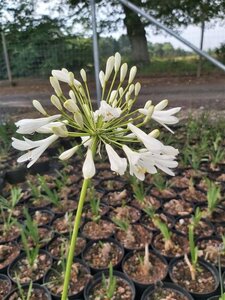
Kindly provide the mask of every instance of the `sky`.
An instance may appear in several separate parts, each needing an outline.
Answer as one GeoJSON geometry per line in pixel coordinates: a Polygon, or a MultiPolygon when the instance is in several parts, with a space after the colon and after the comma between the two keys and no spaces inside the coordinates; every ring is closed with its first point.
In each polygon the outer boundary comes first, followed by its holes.
{"type": "MultiPolygon", "coordinates": [[[[216,22],[216,26],[212,26],[212,24],[206,24],[204,39],[203,49],[206,50],[213,49],[220,46],[223,43],[225,43],[225,22],[221,23],[222,22],[216,22]]],[[[148,41],[155,43],[160,43],[169,42],[176,48],[180,47],[186,50],[191,50],[182,43],[170,35],[166,34],[161,31],[156,34],[154,30],[150,26],[146,28],[147,36],[148,41]]],[[[182,37],[193,43],[195,46],[199,47],[200,43],[200,39],[201,31],[200,27],[191,25],[186,28],[180,28],[179,33],[182,37]]],[[[57,6],[56,4],[60,3],[60,0],[53,0],[49,2],[44,2],[41,0],[37,0],[37,11],[40,15],[45,14],[47,15],[51,13],[52,16],[52,10],[57,6]]],[[[122,34],[126,34],[125,28],[120,28],[119,30],[109,34],[108,36],[112,36],[117,39],[122,34]]],[[[81,33],[83,27],[76,25],[76,29],[73,33],[81,33]]],[[[67,10],[65,6],[64,10],[66,16],[68,8],[67,10]]],[[[107,34],[102,35],[107,37],[107,34]]],[[[55,18],[57,15],[57,11],[56,13],[55,18]]]]}

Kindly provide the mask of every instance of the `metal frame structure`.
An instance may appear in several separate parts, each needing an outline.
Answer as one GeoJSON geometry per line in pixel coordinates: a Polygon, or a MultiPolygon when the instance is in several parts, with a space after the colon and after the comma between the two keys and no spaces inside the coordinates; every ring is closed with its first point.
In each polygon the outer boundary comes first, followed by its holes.
{"type": "MultiPolygon", "coordinates": [[[[119,0],[120,3],[126,6],[130,9],[139,14],[154,24],[158,27],[177,39],[190,48],[202,57],[203,57],[219,68],[225,72],[225,65],[220,62],[214,58],[204,51],[200,49],[181,36],[158,21],[153,17],[147,13],[142,9],[127,0],[119,0]]],[[[95,70],[96,80],[97,100],[98,106],[99,104],[101,95],[99,77],[99,53],[98,48],[97,31],[96,27],[97,27],[96,21],[95,8],[95,0],[90,0],[90,2],[92,10],[92,14],[93,36],[93,51],[95,70]]]]}

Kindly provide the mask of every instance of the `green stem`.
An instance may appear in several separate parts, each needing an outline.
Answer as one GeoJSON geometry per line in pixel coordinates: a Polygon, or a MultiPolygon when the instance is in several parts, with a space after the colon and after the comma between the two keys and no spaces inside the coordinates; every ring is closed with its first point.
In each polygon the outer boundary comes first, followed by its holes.
{"type": "MultiPolygon", "coordinates": [[[[68,299],[68,295],[69,285],[71,274],[71,270],[73,262],[75,250],[80,223],[82,214],[83,206],[85,201],[88,185],[89,187],[90,178],[86,179],[84,179],[83,182],[79,200],[78,205],[78,206],[75,218],[71,241],[68,255],[67,259],[66,268],[63,287],[63,291],[62,295],[61,300],[66,300],[68,299]]],[[[95,137],[92,148],[93,157],[94,157],[96,150],[97,140],[95,137]]]]}

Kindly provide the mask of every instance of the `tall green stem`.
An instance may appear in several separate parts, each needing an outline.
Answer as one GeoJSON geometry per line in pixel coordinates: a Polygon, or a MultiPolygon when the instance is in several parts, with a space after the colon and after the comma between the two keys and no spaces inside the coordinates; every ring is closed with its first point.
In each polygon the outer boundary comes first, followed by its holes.
{"type": "MultiPolygon", "coordinates": [[[[83,207],[85,200],[88,186],[89,186],[90,179],[88,178],[89,179],[84,179],[83,182],[81,191],[77,210],[75,218],[73,231],[72,235],[71,240],[69,251],[67,258],[66,268],[64,280],[63,291],[62,295],[61,300],[67,300],[68,298],[68,293],[69,285],[71,274],[71,270],[73,262],[76,244],[78,233],[79,228],[82,214],[83,207]]],[[[93,157],[94,157],[96,150],[96,137],[95,139],[92,148],[93,157]]]]}

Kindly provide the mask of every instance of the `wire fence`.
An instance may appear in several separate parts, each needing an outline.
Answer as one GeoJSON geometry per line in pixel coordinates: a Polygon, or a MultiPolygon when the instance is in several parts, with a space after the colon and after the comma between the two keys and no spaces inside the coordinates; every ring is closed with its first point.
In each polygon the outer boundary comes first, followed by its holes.
{"type": "MultiPolygon", "coordinates": [[[[28,77],[46,77],[50,75],[50,70],[65,67],[72,71],[76,71],[84,66],[88,72],[93,72],[92,39],[70,36],[47,40],[24,39],[16,41],[5,34],[6,45],[8,54],[11,73],[13,78],[28,77]]],[[[196,74],[199,57],[191,51],[176,44],[169,36],[165,36],[161,31],[155,37],[152,33],[148,35],[149,64],[142,67],[140,71],[144,74],[155,75],[191,75],[196,74]]],[[[110,37],[99,38],[100,62],[110,55],[118,51],[128,60],[132,60],[131,47],[128,39],[126,35],[123,35],[118,39],[110,37]]],[[[217,46],[218,50],[205,48],[209,53],[225,64],[225,36],[220,36],[215,29],[213,40],[218,39],[217,46]]],[[[3,47],[0,47],[0,80],[7,79],[7,70],[3,47]]],[[[210,63],[203,60],[202,73],[207,74],[211,72],[220,72],[210,63]]],[[[186,38],[199,45],[200,41],[200,29],[199,32],[194,31],[194,36],[190,33],[186,38]]],[[[204,44],[208,47],[211,37],[206,28],[204,44]]],[[[212,46],[215,45],[211,42],[212,46]]]]}

